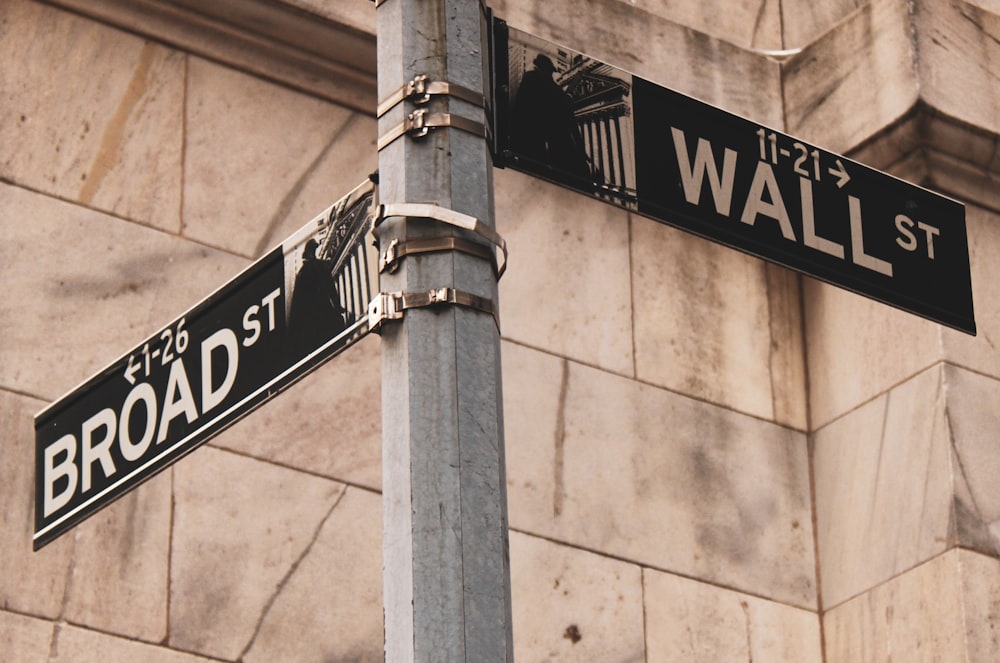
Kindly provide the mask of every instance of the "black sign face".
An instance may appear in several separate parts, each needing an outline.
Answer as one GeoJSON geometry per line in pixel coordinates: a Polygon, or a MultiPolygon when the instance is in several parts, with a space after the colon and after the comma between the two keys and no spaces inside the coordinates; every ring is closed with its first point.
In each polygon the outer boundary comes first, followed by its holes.
{"type": "Polygon", "coordinates": [[[975,334],[964,205],[955,201],[627,73],[582,54],[512,29],[495,19],[493,34],[494,153],[498,165],[512,167],[575,189],[605,201],[966,332],[975,334]]]}
{"type": "Polygon", "coordinates": [[[188,453],[368,332],[367,305],[371,297],[377,256],[369,241],[374,207],[374,186],[366,184],[346,196],[212,295],[63,398],[36,416],[35,550],[188,453]]]}

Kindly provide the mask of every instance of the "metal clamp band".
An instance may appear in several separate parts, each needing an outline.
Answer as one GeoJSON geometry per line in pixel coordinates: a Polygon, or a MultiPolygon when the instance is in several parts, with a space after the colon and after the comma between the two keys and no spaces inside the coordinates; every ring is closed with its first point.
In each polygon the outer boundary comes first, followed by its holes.
{"type": "Polygon", "coordinates": [[[486,138],[486,130],[483,124],[458,115],[446,113],[430,113],[425,109],[418,109],[409,114],[405,120],[394,127],[378,139],[377,149],[380,151],[400,137],[407,134],[414,138],[420,138],[426,136],[431,128],[450,127],[458,129],[482,138],[486,138]]]}
{"type": "Polygon", "coordinates": [[[499,269],[494,253],[486,246],[456,237],[436,237],[438,238],[415,239],[401,242],[394,238],[379,256],[379,271],[384,272],[387,268],[390,273],[394,273],[398,268],[400,260],[408,255],[447,251],[458,251],[494,262],[495,271],[499,269]]]}
{"type": "Polygon", "coordinates": [[[483,95],[469,88],[453,83],[441,81],[432,81],[426,74],[419,74],[378,104],[377,111],[377,117],[381,117],[387,112],[406,99],[417,104],[427,104],[433,95],[445,95],[460,99],[481,108],[484,107],[484,99],[483,95]]]}
{"type": "Polygon", "coordinates": [[[449,304],[459,305],[492,315],[499,331],[500,326],[496,308],[492,300],[461,290],[449,287],[444,287],[422,292],[381,292],[371,299],[368,306],[368,322],[370,331],[378,333],[384,321],[402,319],[405,310],[415,308],[449,304]]]}
{"type": "Polygon", "coordinates": [[[385,219],[393,217],[433,219],[453,226],[473,232],[494,245],[496,249],[494,256],[494,263],[498,279],[502,276],[506,268],[508,255],[506,241],[494,230],[476,218],[435,204],[427,203],[386,203],[380,205],[374,221],[374,228],[377,234],[378,228],[385,219]]]}

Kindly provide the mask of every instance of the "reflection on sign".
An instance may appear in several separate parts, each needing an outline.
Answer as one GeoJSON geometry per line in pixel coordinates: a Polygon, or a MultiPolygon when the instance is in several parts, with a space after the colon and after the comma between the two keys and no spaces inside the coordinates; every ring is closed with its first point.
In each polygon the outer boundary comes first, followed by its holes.
{"type": "Polygon", "coordinates": [[[494,137],[497,163],[549,179],[609,202],[969,333],[975,333],[964,206],[952,200],[637,77],[585,55],[509,28],[495,19],[492,56],[495,116],[494,137]]]}
{"type": "Polygon", "coordinates": [[[374,187],[368,182],[339,201],[208,298],[179,317],[115,363],[36,416],[35,550],[187,453],[368,333],[367,306],[372,294],[377,257],[369,239],[373,225],[374,187]]]}

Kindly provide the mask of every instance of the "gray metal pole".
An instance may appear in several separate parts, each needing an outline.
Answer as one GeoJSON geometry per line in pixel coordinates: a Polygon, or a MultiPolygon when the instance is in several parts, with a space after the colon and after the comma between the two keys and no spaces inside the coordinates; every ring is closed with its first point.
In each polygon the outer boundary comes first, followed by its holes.
{"type": "MultiPolygon", "coordinates": [[[[499,333],[493,316],[478,310],[452,305],[409,309],[402,320],[386,323],[382,329],[383,526],[386,662],[458,661],[493,662],[513,661],[499,333]]],[[[482,13],[477,0],[384,0],[377,8],[379,100],[387,99],[418,74],[480,92],[485,89],[482,13]]],[[[418,139],[404,134],[379,151],[380,200],[384,203],[433,203],[476,218],[491,227],[494,223],[492,165],[485,139],[463,130],[441,127],[418,139]]],[[[490,261],[465,253],[449,251],[411,255],[403,260],[397,272],[381,274],[381,291],[422,292],[449,286],[497,302],[497,280],[490,261]]],[[[392,218],[382,224],[381,243],[451,235],[479,239],[426,219],[392,218]]],[[[480,106],[441,94],[426,104],[429,111],[486,122],[480,106]]],[[[406,101],[389,110],[379,121],[379,136],[387,136],[415,106],[406,101]]]]}

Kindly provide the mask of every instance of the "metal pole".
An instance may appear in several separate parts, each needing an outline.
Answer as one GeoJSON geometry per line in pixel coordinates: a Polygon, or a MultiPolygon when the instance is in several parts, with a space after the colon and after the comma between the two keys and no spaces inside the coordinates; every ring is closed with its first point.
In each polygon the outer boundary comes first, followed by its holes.
{"type": "MultiPolygon", "coordinates": [[[[386,662],[513,661],[499,333],[493,316],[478,310],[454,305],[407,309],[403,318],[382,327],[383,525],[386,662]]],[[[482,10],[477,0],[386,0],[377,4],[379,100],[386,100],[418,75],[481,92],[486,90],[482,10]]],[[[485,139],[455,127],[440,127],[419,138],[403,134],[379,150],[379,195],[382,203],[433,203],[494,226],[492,164],[485,139]]],[[[497,302],[497,278],[491,263],[480,257],[454,251],[416,254],[403,259],[397,272],[381,274],[381,292],[424,292],[448,286],[497,302]]],[[[381,226],[381,244],[454,234],[472,240],[477,236],[425,219],[391,218],[381,226]]],[[[454,96],[432,96],[426,110],[485,124],[484,109],[454,96]]],[[[404,100],[379,118],[379,137],[388,136],[416,106],[404,100]]]]}

